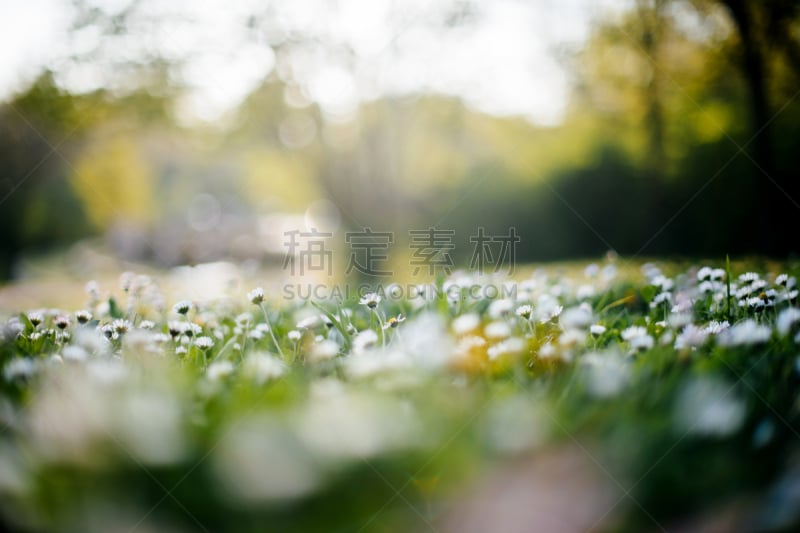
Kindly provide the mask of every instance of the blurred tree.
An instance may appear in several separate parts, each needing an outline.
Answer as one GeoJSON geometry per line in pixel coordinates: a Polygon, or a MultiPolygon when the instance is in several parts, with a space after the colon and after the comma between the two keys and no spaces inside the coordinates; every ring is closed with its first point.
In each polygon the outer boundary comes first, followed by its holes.
{"type": "Polygon", "coordinates": [[[730,13],[738,35],[739,47],[738,53],[740,66],[748,87],[750,128],[754,164],[757,168],[759,188],[758,201],[760,205],[771,206],[760,219],[766,249],[772,253],[781,253],[786,245],[785,237],[778,232],[779,228],[790,227],[797,215],[796,209],[800,209],[800,198],[797,178],[776,165],[774,149],[774,129],[773,120],[776,109],[770,102],[770,87],[776,75],[774,61],[770,61],[770,57],[783,56],[788,64],[792,66],[795,79],[800,73],[798,42],[792,31],[800,21],[800,2],[793,0],[779,0],[767,2],[748,0],[720,0],[730,13]]]}
{"type": "Polygon", "coordinates": [[[24,93],[0,106],[0,226],[4,227],[0,241],[0,280],[11,276],[14,263],[21,250],[56,245],[73,240],[86,233],[86,224],[79,205],[71,191],[66,179],[66,170],[61,154],[71,154],[74,148],[74,141],[84,129],[85,125],[82,120],[83,104],[79,99],[58,89],[49,74],[45,74],[24,93]]]}

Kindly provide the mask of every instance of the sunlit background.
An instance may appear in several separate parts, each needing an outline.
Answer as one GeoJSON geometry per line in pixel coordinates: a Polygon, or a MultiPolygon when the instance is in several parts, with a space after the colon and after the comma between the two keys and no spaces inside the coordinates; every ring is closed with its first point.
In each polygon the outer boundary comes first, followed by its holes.
{"type": "Polygon", "coordinates": [[[796,1],[761,2],[710,0],[519,0],[323,0],[257,1],[2,0],[0,27],[0,278],[28,278],[49,264],[82,276],[118,259],[161,268],[223,260],[259,267],[280,267],[286,250],[284,232],[314,227],[334,233],[337,271],[347,262],[343,233],[368,228],[396,233],[388,261],[401,273],[409,261],[408,230],[432,227],[454,230],[456,265],[468,263],[477,226],[499,233],[514,225],[521,237],[517,258],[520,262],[591,257],[613,250],[626,257],[671,256],[716,257],[756,253],[783,256],[796,251],[797,180],[794,161],[799,129],[800,17],[796,1]]]}

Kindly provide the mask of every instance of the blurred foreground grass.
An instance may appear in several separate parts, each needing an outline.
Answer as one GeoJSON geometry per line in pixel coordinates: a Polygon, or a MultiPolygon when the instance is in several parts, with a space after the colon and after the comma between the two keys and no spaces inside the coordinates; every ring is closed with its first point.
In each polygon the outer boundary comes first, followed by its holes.
{"type": "Polygon", "coordinates": [[[798,388],[800,325],[795,264],[635,264],[610,261],[529,269],[512,281],[460,273],[397,299],[390,290],[352,302],[281,300],[277,291],[256,289],[256,280],[225,265],[100,280],[77,298],[73,283],[43,281],[2,289],[3,310],[15,308],[2,326],[0,420],[0,508],[6,529],[33,531],[527,531],[646,530],[793,531],[800,526],[800,446],[798,388]],[[508,289],[504,297],[487,297],[487,286],[508,289]],[[200,289],[186,286],[192,272],[200,289]]]}

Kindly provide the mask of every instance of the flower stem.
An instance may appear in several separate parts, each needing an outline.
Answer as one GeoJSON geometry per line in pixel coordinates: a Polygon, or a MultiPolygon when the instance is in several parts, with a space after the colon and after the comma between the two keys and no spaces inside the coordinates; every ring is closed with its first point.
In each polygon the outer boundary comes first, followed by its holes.
{"type": "Polygon", "coordinates": [[[263,303],[259,303],[259,306],[261,309],[265,319],[265,321],[269,329],[270,336],[280,356],[283,358],[284,354],[282,350],[274,333],[273,327],[271,322],[267,311],[263,303]]]}

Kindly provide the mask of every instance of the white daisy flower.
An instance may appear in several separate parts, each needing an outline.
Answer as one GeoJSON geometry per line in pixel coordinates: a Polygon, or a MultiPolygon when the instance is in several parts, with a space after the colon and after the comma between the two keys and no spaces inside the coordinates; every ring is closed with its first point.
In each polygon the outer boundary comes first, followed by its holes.
{"type": "Polygon", "coordinates": [[[511,328],[508,323],[501,321],[495,321],[486,325],[484,329],[484,333],[487,338],[494,339],[501,339],[505,338],[510,337],[511,333],[511,328]]]}
{"type": "Polygon", "coordinates": [[[559,318],[559,322],[563,330],[576,329],[582,329],[584,330],[591,325],[593,319],[591,310],[584,306],[577,307],[572,307],[565,310],[561,314],[559,318]]]}
{"type": "Polygon", "coordinates": [[[768,341],[772,333],[772,329],[764,325],[760,325],[751,319],[749,319],[734,325],[720,333],[717,337],[718,344],[726,347],[743,346],[763,343],[768,341]]]}
{"type": "Polygon", "coordinates": [[[17,378],[28,378],[34,375],[37,370],[37,366],[34,360],[26,357],[13,359],[6,364],[4,368],[4,376],[7,381],[11,381],[17,378]]]}
{"type": "Polygon", "coordinates": [[[651,308],[655,308],[662,304],[667,304],[671,303],[672,295],[668,292],[661,292],[654,297],[650,305],[651,308]]]}
{"type": "Polygon", "coordinates": [[[27,316],[28,319],[34,327],[37,327],[44,322],[44,317],[43,313],[39,312],[30,312],[27,316]]]}
{"type": "Polygon", "coordinates": [[[270,380],[279,378],[285,374],[288,370],[286,364],[276,357],[262,353],[252,353],[247,356],[242,364],[242,371],[244,375],[253,380],[260,385],[270,380]]]}
{"type": "Polygon", "coordinates": [[[563,306],[559,305],[556,305],[541,311],[539,320],[543,324],[547,323],[554,319],[559,317],[563,310],[563,306]]]}
{"type": "Polygon", "coordinates": [[[377,293],[373,292],[372,293],[368,293],[363,296],[359,301],[360,305],[365,305],[371,309],[375,309],[381,300],[381,296],[377,293]]]}
{"type": "Polygon", "coordinates": [[[263,302],[264,298],[264,291],[262,287],[257,287],[247,293],[247,299],[253,304],[257,305],[263,302]]]}
{"type": "Polygon", "coordinates": [[[654,344],[654,339],[648,333],[646,328],[638,326],[631,326],[622,331],[621,335],[623,339],[629,343],[632,349],[636,351],[643,351],[652,348],[654,344]]]}
{"type": "Polygon", "coordinates": [[[525,343],[523,339],[516,337],[511,337],[488,348],[487,353],[490,359],[493,360],[505,355],[511,355],[521,353],[525,348],[525,343]]]}
{"type": "Polygon", "coordinates": [[[532,306],[528,304],[520,306],[516,308],[515,313],[526,320],[530,320],[533,310],[532,306]]]}
{"type": "Polygon", "coordinates": [[[115,319],[111,324],[111,326],[115,332],[119,334],[123,334],[127,332],[132,328],[132,324],[129,320],[125,319],[115,319]]]}
{"type": "Polygon", "coordinates": [[[75,312],[75,317],[79,324],[85,324],[92,320],[92,313],[87,310],[80,310],[75,312]]]}
{"type": "Polygon", "coordinates": [[[173,305],[173,311],[178,314],[185,315],[191,310],[192,306],[192,302],[188,300],[182,300],[173,305]]]}
{"type": "Polygon", "coordinates": [[[377,344],[378,340],[378,336],[376,332],[370,329],[368,329],[358,333],[353,340],[353,345],[352,349],[354,354],[358,355],[362,354],[377,344]]]}
{"type": "Polygon", "coordinates": [[[707,266],[703,266],[703,267],[699,269],[696,276],[698,281],[706,281],[711,279],[712,272],[711,268],[707,266]]]}
{"type": "Polygon", "coordinates": [[[287,333],[287,337],[291,342],[295,342],[295,343],[301,340],[302,338],[302,334],[300,331],[296,330],[292,330],[287,333]]]}
{"type": "Polygon", "coordinates": [[[481,322],[479,315],[472,313],[467,313],[457,317],[452,321],[451,326],[456,335],[462,335],[470,332],[478,328],[481,322]]]}
{"type": "Polygon", "coordinates": [[[596,293],[595,289],[592,285],[584,284],[579,287],[576,292],[576,299],[580,301],[586,300],[592,298],[596,293]]]}
{"type": "Polygon", "coordinates": [[[314,344],[311,348],[309,355],[309,359],[312,361],[320,361],[334,358],[339,353],[340,347],[334,340],[322,340],[314,344]]]}
{"type": "Polygon", "coordinates": [[[400,323],[404,322],[406,320],[405,316],[401,313],[394,317],[389,317],[383,327],[384,330],[389,329],[394,329],[398,328],[400,323]]]}
{"type": "Polygon", "coordinates": [[[496,319],[506,315],[510,313],[514,308],[514,302],[509,299],[499,299],[494,301],[490,304],[487,312],[490,317],[496,319]]]}
{"type": "Polygon", "coordinates": [[[598,337],[605,333],[607,329],[606,328],[605,326],[598,324],[594,324],[590,326],[590,332],[593,336],[598,337]]]}
{"type": "Polygon", "coordinates": [[[214,345],[214,341],[211,337],[207,336],[199,336],[195,341],[195,345],[199,348],[205,350],[210,348],[214,345]]]}
{"type": "Polygon", "coordinates": [[[576,329],[569,329],[562,333],[559,337],[559,345],[565,348],[570,348],[576,346],[583,345],[586,340],[586,332],[576,329]]]}
{"type": "Polygon", "coordinates": [[[249,331],[247,335],[248,337],[257,341],[263,339],[265,334],[262,330],[258,329],[254,329],[250,331],[249,331]]]}
{"type": "Polygon", "coordinates": [[[700,328],[693,324],[688,324],[678,336],[675,341],[674,346],[675,349],[680,350],[695,348],[702,346],[708,338],[709,334],[705,329],[700,328]]]}
{"type": "Polygon", "coordinates": [[[538,353],[539,358],[544,359],[550,359],[556,357],[557,353],[555,346],[551,343],[547,342],[540,347],[538,353]]]}
{"type": "Polygon", "coordinates": [[[778,316],[776,323],[776,329],[780,336],[787,336],[795,325],[800,321],[800,309],[794,307],[790,307],[782,311],[778,316]]]}
{"type": "Polygon", "coordinates": [[[723,322],[715,321],[711,321],[704,327],[705,331],[711,335],[716,335],[730,327],[729,321],[721,321],[723,322]]]}
{"type": "Polygon", "coordinates": [[[234,372],[235,368],[232,362],[225,360],[221,361],[217,361],[208,366],[206,373],[208,377],[211,381],[218,381],[230,375],[234,372]]]}
{"type": "Polygon", "coordinates": [[[313,329],[321,324],[320,316],[316,315],[312,315],[303,319],[296,323],[296,328],[301,329],[313,329]]]}

